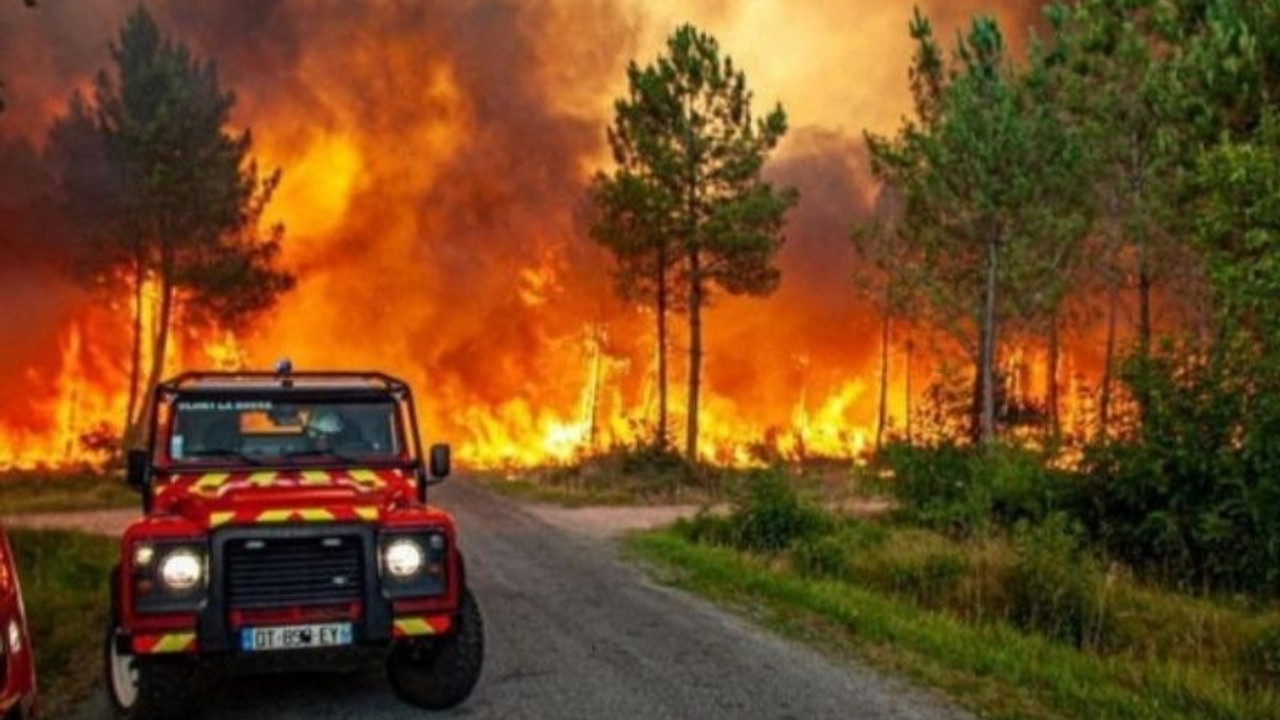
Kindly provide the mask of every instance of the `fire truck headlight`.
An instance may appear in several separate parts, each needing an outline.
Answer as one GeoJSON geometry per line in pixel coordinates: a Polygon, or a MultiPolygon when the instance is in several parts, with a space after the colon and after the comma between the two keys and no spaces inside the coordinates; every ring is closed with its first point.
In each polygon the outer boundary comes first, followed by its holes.
{"type": "Polygon", "coordinates": [[[424,553],[422,547],[414,539],[402,538],[393,541],[386,546],[383,553],[383,561],[386,571],[392,576],[399,579],[409,578],[420,572],[424,564],[424,553]]]}
{"type": "Polygon", "coordinates": [[[190,590],[196,587],[202,579],[203,573],[203,563],[201,557],[189,549],[184,548],[173,551],[165,557],[160,566],[160,578],[166,587],[172,590],[181,592],[190,590]]]}

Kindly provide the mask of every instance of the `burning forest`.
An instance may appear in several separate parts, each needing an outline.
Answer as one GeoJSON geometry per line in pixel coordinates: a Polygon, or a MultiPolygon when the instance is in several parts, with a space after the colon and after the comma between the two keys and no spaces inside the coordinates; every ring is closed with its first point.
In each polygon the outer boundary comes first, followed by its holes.
{"type": "MultiPolygon", "coordinates": [[[[1270,720],[1280,715],[1280,1],[1238,0],[872,0],[798,3],[781,0],[261,0],[254,2],[0,0],[0,556],[14,539],[16,573],[0,558],[0,681],[13,658],[37,657],[49,716],[79,703],[96,672],[114,709],[119,717],[399,716],[363,671],[318,683],[272,677],[188,700],[204,663],[262,651],[336,661],[347,644],[386,656],[388,688],[417,708],[447,709],[480,692],[476,715],[549,717],[948,716],[944,694],[979,716],[1270,720]],[[517,628],[521,642],[500,641],[482,680],[486,639],[517,628]],[[940,686],[932,694],[885,682],[881,671],[940,686]],[[30,632],[7,575],[27,580],[30,632]],[[781,643],[749,625],[799,628],[781,643]],[[103,653],[84,643],[109,616],[103,653]],[[457,458],[464,481],[443,486],[457,458]]],[[[0,714],[36,706],[33,680],[15,696],[0,682],[0,714]]]]}
{"type": "MultiPolygon", "coordinates": [[[[189,368],[264,368],[286,355],[300,368],[383,368],[408,378],[425,398],[425,422],[475,466],[522,466],[566,462],[614,445],[646,442],[657,410],[652,311],[615,295],[609,255],[589,240],[584,207],[593,173],[611,162],[605,131],[629,61],[646,62],[685,13],[712,32],[748,73],[761,108],[778,101],[788,110],[790,130],[764,170],[768,179],[797,189],[801,200],[786,218],[778,290],[763,298],[712,296],[706,322],[700,456],[715,463],[750,464],[772,457],[855,457],[876,441],[879,406],[889,433],[904,433],[926,405],[941,366],[964,357],[933,331],[904,322],[881,359],[881,309],[851,281],[863,261],[851,251],[850,230],[872,218],[879,193],[861,133],[888,133],[912,106],[904,69],[912,53],[905,9],[892,2],[800,9],[773,2],[710,3],[690,10],[677,3],[586,2],[334,3],[277,0],[248,13],[229,4],[150,3],[162,33],[216,64],[223,87],[236,95],[229,126],[251,131],[250,153],[265,180],[277,167],[282,176],[260,222],[283,227],[277,264],[297,283],[268,307],[228,326],[175,312],[163,359],[142,348],[142,366],[158,363],[166,374],[189,368]],[[880,399],[881,363],[888,362],[887,390],[880,399]],[[783,38],[765,30],[776,25],[794,29],[783,38]]],[[[0,64],[8,104],[0,123],[0,262],[7,309],[0,317],[0,465],[25,467],[103,462],[139,402],[130,392],[131,325],[155,329],[161,292],[145,283],[134,292],[77,274],[76,256],[86,230],[72,218],[50,159],[50,129],[68,114],[73,91],[91,99],[95,74],[111,67],[109,44],[134,3],[98,0],[74,5],[9,3],[0,14],[0,64]]],[[[1057,374],[1065,414],[1084,424],[1101,363],[1100,343],[1093,336],[1066,339],[1057,374]]],[[[1021,3],[935,2],[923,6],[947,36],[978,10],[998,11],[1008,27],[1026,31],[1041,15],[1021,3]]],[[[1017,397],[1043,403],[1045,344],[1031,340],[1002,359],[1017,397]]],[[[676,322],[670,351],[671,419],[684,418],[687,336],[676,322]]]]}

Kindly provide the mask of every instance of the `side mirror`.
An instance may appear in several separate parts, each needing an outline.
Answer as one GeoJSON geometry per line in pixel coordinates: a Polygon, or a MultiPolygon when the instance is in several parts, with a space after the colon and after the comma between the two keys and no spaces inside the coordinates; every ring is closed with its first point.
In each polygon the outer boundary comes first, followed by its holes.
{"type": "Polygon", "coordinates": [[[437,444],[430,447],[429,470],[429,479],[435,483],[441,482],[451,474],[451,447],[447,444],[437,444]]]}
{"type": "Polygon", "coordinates": [[[128,485],[141,494],[142,502],[142,508],[144,513],[150,512],[152,503],[152,496],[150,490],[150,453],[143,449],[132,449],[127,451],[126,458],[127,471],[126,478],[128,485]]]}
{"type": "Polygon", "coordinates": [[[140,492],[145,492],[149,481],[149,469],[150,457],[148,452],[143,449],[129,449],[126,455],[127,474],[126,479],[129,486],[140,492]]]}

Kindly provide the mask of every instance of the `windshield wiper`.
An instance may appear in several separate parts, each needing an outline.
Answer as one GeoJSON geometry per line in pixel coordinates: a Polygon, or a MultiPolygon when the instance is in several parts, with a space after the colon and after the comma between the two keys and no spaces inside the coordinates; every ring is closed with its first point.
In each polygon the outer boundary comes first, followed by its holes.
{"type": "Polygon", "coordinates": [[[212,449],[208,450],[203,450],[193,454],[194,459],[213,457],[226,458],[233,458],[250,465],[259,466],[263,464],[261,460],[247,455],[240,451],[228,449],[212,449]]]}

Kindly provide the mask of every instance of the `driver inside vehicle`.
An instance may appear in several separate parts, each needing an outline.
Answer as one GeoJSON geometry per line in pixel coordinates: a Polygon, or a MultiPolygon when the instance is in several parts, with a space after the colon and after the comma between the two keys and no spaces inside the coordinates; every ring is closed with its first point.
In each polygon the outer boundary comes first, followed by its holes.
{"type": "Polygon", "coordinates": [[[339,411],[331,408],[318,408],[309,414],[304,429],[304,434],[309,444],[309,449],[318,452],[337,452],[345,448],[367,449],[367,445],[358,427],[339,411]]]}

